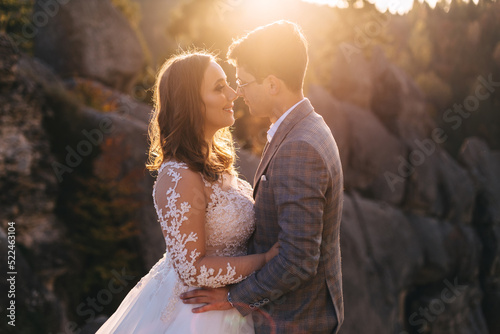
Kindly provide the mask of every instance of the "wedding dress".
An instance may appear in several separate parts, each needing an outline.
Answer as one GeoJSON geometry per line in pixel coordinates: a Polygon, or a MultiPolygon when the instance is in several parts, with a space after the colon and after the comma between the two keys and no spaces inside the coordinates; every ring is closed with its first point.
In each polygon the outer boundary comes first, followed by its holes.
{"type": "MultiPolygon", "coordinates": [[[[168,333],[177,334],[192,333],[215,334],[254,333],[251,316],[244,317],[235,309],[194,314],[190,310],[200,305],[186,305],[180,300],[179,295],[198,286],[219,287],[239,282],[245,278],[241,276],[236,277],[234,268],[228,263],[226,271],[202,267],[198,273],[193,265],[195,254],[186,252],[185,244],[197,239],[196,233],[182,234],[179,230],[182,224],[196,208],[196,203],[183,202],[177,188],[182,188],[183,174],[187,172],[187,164],[167,160],[161,165],[153,190],[153,197],[158,219],[163,229],[168,250],[163,256],[126,296],[116,311],[99,330],[98,334],[112,333],[127,334],[157,334],[168,333]]],[[[238,178],[226,175],[220,181],[211,183],[202,178],[205,185],[204,194],[208,194],[210,199],[205,214],[205,236],[206,256],[239,256],[246,255],[246,243],[254,229],[254,219],[252,189],[247,182],[238,178]]]]}

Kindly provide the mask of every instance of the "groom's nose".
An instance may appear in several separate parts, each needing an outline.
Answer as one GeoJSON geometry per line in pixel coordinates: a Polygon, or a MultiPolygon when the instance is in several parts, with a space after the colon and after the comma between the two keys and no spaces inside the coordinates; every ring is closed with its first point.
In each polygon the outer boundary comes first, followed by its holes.
{"type": "Polygon", "coordinates": [[[237,87],[236,89],[236,93],[239,97],[243,97],[244,96],[244,92],[243,88],[237,87]]]}

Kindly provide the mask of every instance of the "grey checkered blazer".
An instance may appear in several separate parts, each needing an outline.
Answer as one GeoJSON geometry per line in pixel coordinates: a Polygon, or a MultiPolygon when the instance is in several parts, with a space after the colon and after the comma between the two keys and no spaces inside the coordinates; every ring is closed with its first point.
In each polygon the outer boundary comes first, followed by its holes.
{"type": "Polygon", "coordinates": [[[330,130],[321,117],[314,110],[308,99],[299,104],[283,121],[265,151],[255,176],[254,187],[256,230],[250,241],[248,253],[264,253],[278,240],[280,244],[279,254],[260,270],[238,284],[229,287],[233,304],[244,316],[252,311],[256,333],[337,333],[344,317],[342,287],[341,260],[339,233],[343,200],[343,175],[337,146],[330,130]]]}

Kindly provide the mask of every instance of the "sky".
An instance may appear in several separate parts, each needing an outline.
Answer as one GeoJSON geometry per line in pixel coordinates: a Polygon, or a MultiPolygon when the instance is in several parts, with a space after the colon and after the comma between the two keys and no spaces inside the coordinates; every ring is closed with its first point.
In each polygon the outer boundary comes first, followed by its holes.
{"type": "MultiPolygon", "coordinates": [[[[371,3],[374,3],[378,9],[382,12],[388,10],[392,13],[404,14],[408,12],[412,8],[414,0],[367,0],[371,3]]],[[[302,0],[304,1],[314,3],[330,5],[330,6],[343,8],[347,6],[347,2],[344,0],[302,0]]],[[[439,0],[417,0],[420,2],[427,2],[433,9],[439,0]]],[[[472,0],[473,2],[477,4],[479,0],[472,0]]],[[[464,0],[464,2],[469,2],[470,0],[464,0]]],[[[446,0],[449,2],[451,0],[446,0]]]]}

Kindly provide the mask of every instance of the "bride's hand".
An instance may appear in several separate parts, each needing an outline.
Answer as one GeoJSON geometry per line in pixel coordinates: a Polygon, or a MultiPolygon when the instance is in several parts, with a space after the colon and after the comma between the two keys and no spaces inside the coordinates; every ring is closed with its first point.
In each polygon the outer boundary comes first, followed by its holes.
{"type": "Polygon", "coordinates": [[[268,262],[277,255],[278,255],[279,251],[279,244],[277,241],[271,248],[270,250],[265,253],[265,259],[266,263],[268,262]]]}

